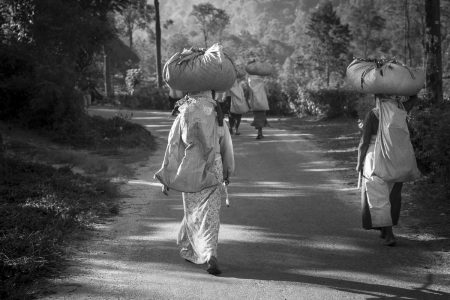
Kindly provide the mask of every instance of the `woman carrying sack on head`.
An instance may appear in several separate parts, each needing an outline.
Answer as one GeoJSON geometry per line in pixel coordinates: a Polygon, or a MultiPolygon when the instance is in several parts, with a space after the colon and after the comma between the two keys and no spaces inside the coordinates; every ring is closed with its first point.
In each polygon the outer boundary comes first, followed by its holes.
{"type": "Polygon", "coordinates": [[[243,114],[249,111],[249,107],[245,98],[244,91],[241,85],[237,79],[233,85],[231,89],[226,92],[225,97],[229,97],[230,101],[230,110],[229,115],[230,133],[233,134],[240,135],[239,128],[241,120],[243,114]]]}
{"type": "Polygon", "coordinates": [[[251,108],[253,112],[254,118],[251,124],[258,131],[256,139],[261,139],[264,137],[262,129],[268,125],[266,113],[269,109],[269,107],[266,90],[264,82],[263,77],[256,75],[248,75],[249,97],[249,103],[251,108]]]}
{"type": "Polygon", "coordinates": [[[166,64],[164,68],[164,76],[166,81],[172,88],[187,91],[187,96],[179,102],[179,113],[174,122],[168,137],[168,143],[161,169],[154,175],[163,185],[162,190],[165,195],[171,189],[182,192],[184,215],[179,232],[177,241],[181,257],[190,262],[197,264],[207,263],[207,272],[214,275],[220,274],[217,255],[221,200],[234,168],[233,148],[230,134],[215,97],[215,91],[225,91],[230,88],[236,77],[233,63],[222,51],[221,46],[216,44],[207,50],[199,49],[186,50],[173,56],[166,64]]]}
{"type": "Polygon", "coordinates": [[[362,134],[358,149],[358,159],[356,169],[363,178],[361,193],[362,215],[362,224],[364,229],[377,229],[381,231],[380,237],[384,239],[384,245],[393,246],[397,243],[391,226],[398,224],[401,205],[401,193],[403,182],[415,180],[420,176],[410,138],[406,119],[408,113],[418,99],[416,95],[424,85],[425,73],[422,69],[412,69],[392,59],[356,59],[347,67],[347,81],[360,92],[368,94],[375,94],[376,107],[367,114],[364,121],[362,134]]]}
{"type": "Polygon", "coordinates": [[[256,139],[260,139],[264,137],[263,135],[262,128],[268,125],[266,113],[269,109],[269,105],[267,95],[267,93],[264,81],[264,76],[268,76],[273,73],[273,69],[272,65],[266,62],[261,61],[258,59],[253,59],[247,63],[245,69],[248,74],[249,100],[249,104],[252,111],[253,111],[254,119],[251,125],[255,127],[258,131],[256,139]]]}
{"type": "MultiPolygon", "coordinates": [[[[383,143],[378,135],[380,130],[386,129],[379,127],[384,125],[380,123],[381,110],[386,109],[384,106],[390,105],[397,106],[400,111],[409,112],[417,100],[417,96],[412,96],[405,102],[401,102],[400,97],[376,94],[376,107],[367,113],[364,121],[362,134],[358,149],[358,159],[356,170],[363,175],[363,182],[361,192],[362,218],[362,224],[364,229],[377,229],[381,231],[380,237],[384,240],[384,244],[388,246],[395,246],[396,240],[392,228],[393,225],[397,225],[399,220],[401,204],[401,194],[403,183],[402,181],[407,179],[398,178],[393,181],[384,180],[385,176],[377,176],[377,164],[379,165],[383,163],[376,160],[375,156],[377,137],[379,143],[383,143]]],[[[401,141],[396,142],[395,137],[391,137],[392,147],[397,147],[402,151],[401,141]]],[[[406,119],[397,121],[404,122],[402,130],[406,129],[406,119]]],[[[412,170],[417,166],[413,165],[412,170]]]]}

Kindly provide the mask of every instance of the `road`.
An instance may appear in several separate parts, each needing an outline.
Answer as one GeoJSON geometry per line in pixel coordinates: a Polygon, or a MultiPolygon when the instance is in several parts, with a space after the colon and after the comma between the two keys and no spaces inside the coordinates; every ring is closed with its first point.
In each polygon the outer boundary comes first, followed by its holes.
{"type": "MultiPolygon", "coordinates": [[[[265,139],[255,140],[256,132],[245,120],[241,126],[242,135],[233,137],[237,169],[229,187],[230,207],[222,206],[219,242],[219,261],[223,274],[218,278],[205,273],[205,267],[188,263],[179,257],[175,240],[183,212],[181,194],[172,191],[167,198],[160,191],[160,186],[152,177],[161,164],[167,136],[172,120],[166,112],[145,111],[134,113],[133,120],[145,126],[158,137],[160,144],[158,151],[149,157],[148,162],[140,166],[136,176],[123,187],[124,196],[119,216],[98,227],[95,237],[87,242],[84,249],[76,255],[75,264],[68,269],[68,275],[55,281],[55,293],[44,299],[450,299],[449,270],[439,268],[424,246],[400,232],[398,246],[390,248],[382,245],[377,233],[360,229],[359,192],[345,184],[339,177],[335,163],[328,158],[300,132],[270,128],[265,129],[265,139]]],[[[114,112],[107,110],[97,110],[98,115],[109,115],[114,112]]]]}

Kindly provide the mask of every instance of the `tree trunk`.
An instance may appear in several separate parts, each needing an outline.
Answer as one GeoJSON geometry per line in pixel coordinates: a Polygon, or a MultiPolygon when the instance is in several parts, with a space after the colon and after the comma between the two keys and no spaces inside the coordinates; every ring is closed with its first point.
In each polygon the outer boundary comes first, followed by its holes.
{"type": "Polygon", "coordinates": [[[110,61],[110,59],[106,48],[104,45],[103,49],[104,59],[104,74],[105,90],[105,94],[107,98],[112,98],[113,96],[112,84],[111,80],[110,61]]]}
{"type": "Polygon", "coordinates": [[[161,52],[161,32],[160,19],[159,6],[159,2],[158,0],[154,0],[155,14],[155,23],[156,45],[156,57],[157,73],[157,77],[158,87],[162,87],[163,85],[162,73],[161,52]]]}
{"type": "Polygon", "coordinates": [[[3,175],[4,175],[6,166],[5,163],[4,148],[2,135],[0,132],[0,180],[3,175]]]}
{"type": "Polygon", "coordinates": [[[409,42],[409,29],[410,25],[409,16],[409,9],[408,0],[404,0],[405,19],[404,38],[404,58],[405,64],[410,65],[411,63],[411,54],[409,42]],[[408,57],[409,59],[409,64],[408,61],[408,57]],[[408,54],[409,52],[409,56],[408,54]]]}
{"type": "Polygon", "coordinates": [[[442,78],[442,55],[441,51],[440,14],[440,0],[425,0],[426,26],[425,48],[426,64],[426,87],[427,93],[430,98],[431,103],[435,104],[443,101],[442,78]]]}
{"type": "Polygon", "coordinates": [[[133,29],[131,25],[129,24],[128,23],[128,28],[127,33],[129,41],[129,48],[132,49],[133,49],[133,29]]]}

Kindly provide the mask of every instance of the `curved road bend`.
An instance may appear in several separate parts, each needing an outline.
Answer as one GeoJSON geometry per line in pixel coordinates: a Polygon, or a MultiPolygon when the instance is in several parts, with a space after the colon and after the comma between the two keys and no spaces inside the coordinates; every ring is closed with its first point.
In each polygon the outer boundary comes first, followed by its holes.
{"type": "MultiPolygon", "coordinates": [[[[137,176],[122,188],[125,195],[120,215],[99,229],[99,235],[86,245],[86,249],[77,255],[76,264],[70,268],[68,276],[55,283],[56,292],[45,299],[388,299],[450,299],[449,272],[433,265],[432,256],[416,241],[400,235],[398,246],[393,248],[382,246],[376,232],[363,231],[360,227],[359,200],[358,191],[343,184],[332,161],[328,159],[300,132],[266,128],[264,140],[255,141],[255,130],[243,121],[241,136],[233,136],[237,169],[229,187],[231,207],[222,206],[219,245],[219,261],[223,274],[219,277],[208,276],[204,266],[197,266],[186,262],[178,256],[175,240],[183,212],[181,194],[172,191],[167,198],[160,191],[160,187],[152,177],[162,161],[167,136],[172,120],[167,112],[143,111],[134,113],[133,121],[142,124],[159,137],[160,147],[139,170],[137,176]]],[[[96,109],[94,113],[108,116],[115,112],[105,109],[96,109]]]]}

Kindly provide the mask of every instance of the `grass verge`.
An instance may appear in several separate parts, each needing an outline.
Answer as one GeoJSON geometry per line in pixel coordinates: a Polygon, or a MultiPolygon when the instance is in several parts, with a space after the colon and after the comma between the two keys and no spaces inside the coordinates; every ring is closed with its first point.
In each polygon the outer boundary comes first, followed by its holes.
{"type": "Polygon", "coordinates": [[[119,212],[119,187],[117,178],[128,178],[133,175],[133,168],[130,164],[145,160],[156,147],[156,143],[151,133],[141,126],[131,123],[120,117],[109,119],[94,117],[89,119],[89,129],[84,132],[80,130],[66,136],[56,138],[53,134],[33,132],[10,124],[0,123],[0,131],[5,139],[6,157],[5,163],[0,170],[0,299],[30,299],[42,292],[39,283],[45,278],[54,276],[64,269],[65,263],[70,256],[69,249],[94,224],[119,212]]]}
{"type": "Polygon", "coordinates": [[[71,234],[87,228],[100,217],[118,213],[118,205],[116,201],[118,195],[118,187],[105,180],[85,177],[75,174],[68,168],[57,169],[41,164],[26,162],[13,158],[7,158],[0,182],[0,249],[0,299],[25,299],[32,296],[28,289],[22,287],[28,286],[38,278],[47,275],[53,274],[61,265],[65,256],[64,245],[70,240],[71,234]]]}

